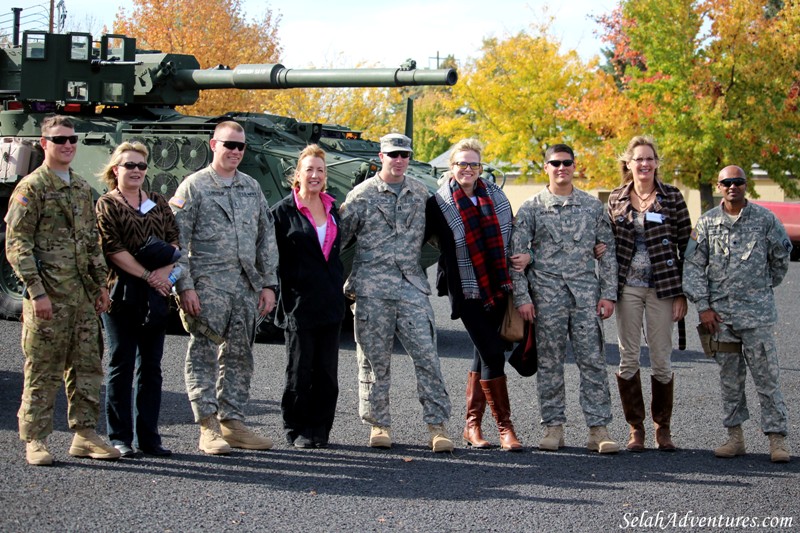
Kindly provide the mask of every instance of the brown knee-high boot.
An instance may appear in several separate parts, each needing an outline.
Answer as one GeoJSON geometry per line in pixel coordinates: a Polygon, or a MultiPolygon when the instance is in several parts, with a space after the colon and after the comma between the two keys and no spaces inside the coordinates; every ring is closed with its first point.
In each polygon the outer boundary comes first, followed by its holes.
{"type": "Polygon", "coordinates": [[[643,424],[645,413],[641,384],[640,371],[637,370],[633,377],[627,380],[616,374],[617,381],[623,410],[626,420],[630,427],[629,442],[628,440],[627,449],[632,452],[640,452],[644,451],[645,429],[643,424]]]}
{"type": "Polygon", "coordinates": [[[671,380],[665,384],[660,382],[651,375],[652,394],[651,411],[656,434],[655,438],[658,449],[662,451],[675,451],[676,447],[672,441],[670,425],[673,407],[673,399],[674,373],[671,380]]]}
{"type": "Polygon", "coordinates": [[[480,373],[469,371],[466,388],[466,423],[463,434],[464,443],[475,448],[491,448],[490,443],[483,438],[481,430],[481,424],[486,404],[486,398],[480,384],[480,373]]]}
{"type": "Polygon", "coordinates": [[[497,424],[500,436],[500,442],[502,450],[514,451],[518,451],[522,450],[522,446],[515,433],[513,425],[510,419],[510,404],[507,387],[507,380],[506,375],[492,380],[480,380],[481,387],[497,424]]]}

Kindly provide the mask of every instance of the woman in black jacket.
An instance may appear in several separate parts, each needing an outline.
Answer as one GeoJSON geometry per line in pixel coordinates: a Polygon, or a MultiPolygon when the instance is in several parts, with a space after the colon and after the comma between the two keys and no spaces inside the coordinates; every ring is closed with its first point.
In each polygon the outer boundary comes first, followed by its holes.
{"type": "Polygon", "coordinates": [[[325,153],[318,145],[310,145],[301,152],[292,182],[292,192],[272,209],[279,252],[280,294],[275,322],[285,330],[287,356],[286,383],[281,404],[284,426],[288,442],[298,448],[327,447],[338,398],[338,354],[340,326],[344,315],[343,268],[339,255],[340,243],[338,210],[334,206],[334,198],[326,193],[326,172],[325,153]]]}
{"type": "Polygon", "coordinates": [[[508,270],[507,254],[512,223],[512,210],[509,202],[502,190],[494,184],[481,178],[481,145],[476,139],[465,139],[454,145],[450,158],[450,171],[436,194],[429,199],[426,206],[426,236],[432,236],[442,254],[439,261],[437,288],[440,296],[449,295],[451,303],[451,319],[461,319],[474,345],[474,355],[466,386],[467,412],[463,439],[468,446],[487,449],[491,445],[482,437],[481,422],[487,402],[497,423],[502,450],[518,451],[522,449],[510,418],[510,406],[504,369],[507,344],[500,336],[499,331],[506,310],[507,298],[511,297],[512,285],[508,270]]]}

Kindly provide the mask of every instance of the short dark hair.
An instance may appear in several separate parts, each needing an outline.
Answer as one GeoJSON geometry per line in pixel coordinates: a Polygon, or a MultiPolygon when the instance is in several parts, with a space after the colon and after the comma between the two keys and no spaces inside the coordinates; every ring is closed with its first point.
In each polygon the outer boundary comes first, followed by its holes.
{"type": "Polygon", "coordinates": [[[568,153],[573,160],[576,159],[572,148],[565,144],[556,144],[549,147],[546,151],[544,157],[546,163],[552,155],[556,153],[568,153]]]}

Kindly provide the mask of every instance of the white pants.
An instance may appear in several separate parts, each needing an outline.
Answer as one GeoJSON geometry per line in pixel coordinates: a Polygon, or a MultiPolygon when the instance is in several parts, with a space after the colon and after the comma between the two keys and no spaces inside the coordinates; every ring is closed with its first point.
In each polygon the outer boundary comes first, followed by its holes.
{"type": "Polygon", "coordinates": [[[620,357],[619,375],[624,379],[631,379],[639,369],[643,321],[646,325],[646,340],[649,348],[652,376],[662,383],[668,383],[672,378],[671,361],[673,328],[672,313],[674,298],[658,299],[655,288],[633,287],[625,285],[616,305],[616,316],[620,357]]]}

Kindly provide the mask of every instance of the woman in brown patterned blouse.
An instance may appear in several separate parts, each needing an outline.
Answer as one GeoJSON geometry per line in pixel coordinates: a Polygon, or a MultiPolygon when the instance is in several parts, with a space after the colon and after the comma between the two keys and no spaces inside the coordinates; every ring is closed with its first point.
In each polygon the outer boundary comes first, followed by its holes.
{"type": "Polygon", "coordinates": [[[618,272],[617,326],[619,339],[620,365],[617,379],[623,410],[630,428],[628,451],[639,452],[645,450],[644,407],[639,364],[643,322],[645,326],[650,359],[652,396],[651,415],[654,423],[656,448],[663,451],[672,451],[676,449],[671,437],[671,422],[674,380],[671,364],[673,324],[685,318],[688,304],[682,290],[682,262],[691,231],[691,222],[687,206],[679,189],[658,179],[659,159],[654,141],[650,137],[637,136],[632,139],[620,159],[623,184],[610,193],[608,208],[615,237],[618,272]]]}
{"type": "Polygon", "coordinates": [[[170,278],[178,247],[178,228],[166,200],[158,193],[144,191],[148,151],[143,144],[125,142],[117,147],[100,175],[108,184],[109,192],[100,197],[96,206],[98,223],[103,251],[110,268],[107,283],[112,296],[111,310],[102,316],[110,353],[106,387],[106,413],[109,438],[125,457],[133,456],[133,445],[146,454],[160,456],[170,455],[170,451],[162,446],[158,428],[162,383],[161,364],[168,312],[167,297],[173,284],[170,278]],[[155,237],[173,258],[159,268],[148,271],[136,258],[149,237],[155,237]],[[132,396],[134,373],[136,380],[132,396]]]}

